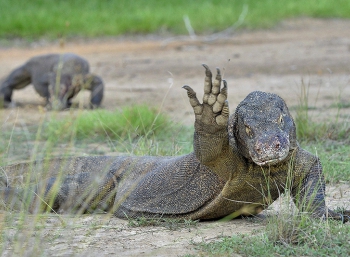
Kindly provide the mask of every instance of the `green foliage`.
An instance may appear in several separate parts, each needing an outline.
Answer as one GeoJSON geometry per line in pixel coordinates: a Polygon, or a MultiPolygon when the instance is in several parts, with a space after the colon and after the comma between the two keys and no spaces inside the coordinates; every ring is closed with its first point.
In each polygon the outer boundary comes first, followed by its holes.
{"type": "Polygon", "coordinates": [[[299,99],[299,104],[297,107],[297,111],[295,119],[296,130],[297,132],[297,136],[299,140],[304,140],[313,136],[313,132],[315,131],[315,124],[310,121],[309,113],[308,112],[309,108],[309,104],[308,99],[309,101],[308,93],[309,95],[309,87],[306,87],[304,83],[302,81],[301,89],[301,93],[299,99]]]}
{"type": "Polygon", "coordinates": [[[44,139],[56,141],[67,141],[72,138],[79,140],[86,138],[107,137],[113,139],[134,138],[142,136],[148,136],[160,133],[165,133],[170,126],[170,122],[167,117],[157,112],[156,110],[145,105],[141,106],[137,106],[125,107],[121,110],[112,111],[104,110],[83,111],[78,113],[72,113],[67,117],[58,119],[57,117],[53,117],[44,125],[45,127],[43,137],[44,139]]]}
{"type": "MultiPolygon", "coordinates": [[[[296,108],[295,124],[297,131],[297,136],[300,141],[313,141],[329,139],[336,140],[348,140],[350,133],[350,124],[344,120],[340,120],[338,114],[331,118],[334,118],[332,119],[321,122],[314,122],[312,118],[309,114],[309,110],[313,108],[309,104],[309,85],[305,85],[303,79],[300,88],[299,104],[296,108]]],[[[338,109],[338,113],[341,108],[345,108],[339,102],[330,106],[331,109],[335,107],[338,109]]]]}
{"type": "Polygon", "coordinates": [[[98,142],[109,146],[109,151],[118,152],[126,152],[136,155],[177,155],[190,152],[192,148],[191,128],[184,127],[173,123],[169,118],[155,109],[144,105],[134,105],[136,106],[125,107],[120,110],[111,111],[105,110],[84,111],[77,113],[70,113],[66,118],[61,118],[53,116],[49,121],[43,124],[43,128],[39,140],[44,140],[56,146],[63,143],[70,143],[79,148],[90,149],[85,145],[98,142]]]}
{"type": "MultiPolygon", "coordinates": [[[[309,113],[310,108],[309,101],[309,85],[305,85],[302,80],[301,91],[299,98],[299,104],[296,108],[295,124],[296,126],[298,139],[302,146],[304,148],[315,155],[319,157],[322,163],[325,177],[327,183],[336,183],[340,181],[350,181],[350,176],[349,172],[350,166],[350,156],[347,154],[350,150],[349,142],[350,136],[350,125],[348,117],[345,119],[339,119],[338,115],[329,119],[323,121],[318,118],[316,123],[313,118],[309,113]]],[[[331,105],[331,108],[338,108],[338,110],[343,107],[339,105],[331,105]]]]}
{"type": "Polygon", "coordinates": [[[114,152],[127,153],[135,155],[177,155],[190,152],[192,148],[191,128],[182,126],[175,124],[166,116],[155,109],[144,105],[134,105],[136,106],[125,107],[120,110],[111,111],[105,110],[84,111],[76,113],[70,113],[65,117],[53,116],[46,122],[43,125],[42,131],[37,139],[39,141],[45,141],[48,148],[58,147],[63,144],[69,144],[73,146],[77,154],[78,149],[90,154],[103,154],[106,152],[114,152]]]}
{"type": "Polygon", "coordinates": [[[29,154],[27,153],[33,149],[31,142],[35,139],[35,135],[37,131],[37,128],[29,127],[16,127],[15,125],[9,126],[6,124],[2,124],[2,128],[0,132],[0,165],[5,163],[14,156],[19,159],[23,160],[28,159],[29,154]]]}
{"type": "Polygon", "coordinates": [[[58,113],[50,112],[41,124],[29,126],[25,124],[19,126],[8,124],[3,124],[3,128],[0,132],[0,163],[5,164],[32,159],[48,158],[55,156],[100,155],[113,153],[140,155],[153,155],[157,156],[168,155],[181,155],[192,151],[192,143],[193,127],[182,126],[173,122],[165,115],[153,108],[148,107],[144,105],[132,106],[113,111],[103,110],[63,112],[58,113]]]}
{"type": "Polygon", "coordinates": [[[303,148],[316,155],[320,158],[323,168],[326,183],[337,183],[341,181],[350,181],[350,172],[349,174],[350,166],[350,158],[349,151],[350,153],[350,148],[349,144],[345,142],[325,140],[320,142],[308,142],[307,144],[303,143],[303,148]]]}
{"type": "Polygon", "coordinates": [[[336,4],[328,0],[312,0],[308,1],[296,0],[237,0],[233,1],[227,0],[187,0],[163,1],[151,0],[147,1],[139,0],[130,1],[124,0],[115,1],[83,0],[70,1],[38,0],[27,1],[23,0],[1,0],[0,15],[1,19],[0,28],[0,38],[7,38],[19,37],[29,39],[36,39],[40,37],[46,37],[57,38],[75,36],[86,36],[90,37],[101,36],[113,36],[123,34],[156,33],[164,31],[169,31],[173,33],[188,34],[183,21],[183,17],[188,16],[196,33],[209,33],[221,30],[231,26],[239,19],[244,6],[249,7],[242,26],[246,28],[259,28],[272,26],[282,19],[303,16],[330,18],[334,17],[345,18],[350,18],[350,3],[346,0],[338,0],[336,4]]]}
{"type": "Polygon", "coordinates": [[[311,218],[305,215],[297,215],[286,214],[268,217],[267,221],[267,225],[264,231],[257,231],[252,235],[239,234],[231,237],[223,237],[219,242],[206,243],[202,243],[197,246],[201,249],[206,252],[205,256],[229,256],[235,253],[245,256],[338,256],[347,256],[350,251],[350,247],[347,236],[350,232],[350,227],[342,225],[339,221],[322,221],[311,218]]]}

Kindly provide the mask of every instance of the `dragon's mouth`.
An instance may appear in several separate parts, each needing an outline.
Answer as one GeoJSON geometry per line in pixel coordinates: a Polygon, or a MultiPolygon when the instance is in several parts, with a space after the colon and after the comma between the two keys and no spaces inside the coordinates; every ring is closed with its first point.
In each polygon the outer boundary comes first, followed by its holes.
{"type": "Polygon", "coordinates": [[[276,158],[269,158],[271,159],[265,158],[252,158],[253,162],[260,166],[273,165],[278,163],[282,161],[288,156],[289,152],[287,150],[286,153],[282,156],[280,156],[276,158]]]}

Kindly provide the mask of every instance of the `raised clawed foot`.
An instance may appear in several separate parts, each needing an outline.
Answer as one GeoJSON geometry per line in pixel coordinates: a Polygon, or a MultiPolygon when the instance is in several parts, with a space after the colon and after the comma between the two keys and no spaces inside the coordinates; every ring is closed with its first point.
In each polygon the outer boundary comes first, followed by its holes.
{"type": "Polygon", "coordinates": [[[217,68],[217,74],[214,81],[212,83],[212,72],[206,64],[203,64],[205,71],[205,77],[204,88],[203,103],[201,104],[196,96],[196,92],[192,88],[187,85],[182,87],[187,90],[187,94],[189,98],[190,103],[193,108],[195,115],[196,121],[200,121],[204,124],[212,125],[227,126],[229,115],[229,110],[227,98],[227,82],[223,79],[223,86],[221,89],[221,79],[222,81],[220,70],[221,69],[217,68]]]}

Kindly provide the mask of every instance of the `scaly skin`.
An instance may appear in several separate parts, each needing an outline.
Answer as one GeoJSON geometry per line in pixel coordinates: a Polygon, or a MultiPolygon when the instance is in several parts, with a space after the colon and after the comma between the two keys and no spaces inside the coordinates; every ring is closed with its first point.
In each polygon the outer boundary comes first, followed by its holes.
{"type": "Polygon", "coordinates": [[[254,215],[266,208],[288,188],[299,210],[310,212],[315,217],[332,218],[344,221],[349,221],[348,211],[343,215],[327,209],[325,205],[325,185],[319,159],[301,148],[297,142],[294,122],[284,101],[276,95],[262,92],[251,92],[238,106],[234,114],[230,117],[227,99],[227,82],[221,88],[221,77],[219,68],[213,82],[211,70],[205,65],[205,75],[203,103],[198,100],[192,88],[184,85],[195,114],[194,153],[176,157],[127,156],[113,157],[82,157],[67,159],[54,159],[47,162],[37,162],[33,164],[20,164],[4,167],[4,173],[8,179],[4,182],[8,185],[19,185],[22,177],[32,176],[33,185],[38,179],[42,181],[28,192],[36,191],[36,196],[32,193],[24,194],[22,190],[11,187],[3,188],[3,195],[6,202],[16,207],[16,202],[29,196],[29,210],[33,212],[41,211],[47,207],[43,202],[50,204],[51,208],[59,212],[92,212],[99,208],[120,218],[131,217],[179,217],[193,219],[210,219],[223,217],[235,213],[239,215],[254,215]]]}
{"type": "Polygon", "coordinates": [[[24,64],[12,71],[2,83],[0,87],[0,98],[3,106],[8,107],[12,106],[12,96],[13,90],[21,89],[32,83],[38,94],[46,99],[49,108],[65,109],[70,107],[72,98],[77,95],[81,89],[86,89],[91,91],[90,107],[92,108],[100,106],[103,96],[103,92],[104,86],[101,78],[89,72],[89,63],[80,56],[70,53],[64,54],[50,54],[33,57],[24,64]],[[57,103],[54,101],[57,99],[57,103]]]}

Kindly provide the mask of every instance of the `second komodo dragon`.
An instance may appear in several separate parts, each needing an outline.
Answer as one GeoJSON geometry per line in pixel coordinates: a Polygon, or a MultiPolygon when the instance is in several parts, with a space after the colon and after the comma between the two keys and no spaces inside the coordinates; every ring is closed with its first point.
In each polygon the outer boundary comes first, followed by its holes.
{"type": "Polygon", "coordinates": [[[11,106],[13,90],[21,89],[32,83],[38,95],[45,98],[49,108],[60,109],[70,108],[72,98],[77,95],[81,89],[86,89],[91,91],[90,103],[90,107],[99,107],[103,97],[104,84],[101,78],[90,73],[88,61],[78,55],[69,53],[63,54],[50,54],[33,57],[24,64],[12,71],[0,86],[0,102],[5,107],[11,106]],[[57,99],[56,104],[54,101],[57,99]]]}
{"type": "Polygon", "coordinates": [[[227,99],[227,84],[225,80],[221,87],[221,77],[219,68],[213,82],[211,70],[206,65],[203,103],[199,102],[193,89],[184,85],[195,114],[194,151],[186,155],[175,157],[128,156],[110,157],[106,156],[62,158],[5,166],[2,170],[8,186],[2,190],[2,194],[10,209],[27,202],[27,208],[33,212],[53,209],[57,212],[71,212],[80,213],[93,212],[97,209],[112,213],[119,218],[134,217],[178,217],[197,220],[220,218],[233,213],[244,215],[254,215],[265,209],[284,192],[288,189],[300,211],[308,212],[314,217],[338,219],[344,222],[349,220],[349,210],[342,214],[329,210],[325,204],[325,186],[320,159],[301,148],[296,139],[296,130],[294,122],[284,101],[278,95],[256,91],[251,93],[238,105],[234,114],[229,117],[229,109],[227,99]],[[30,175],[33,187],[28,191],[23,190],[19,182],[30,175]],[[42,181],[34,186],[34,181],[42,181]]]}

